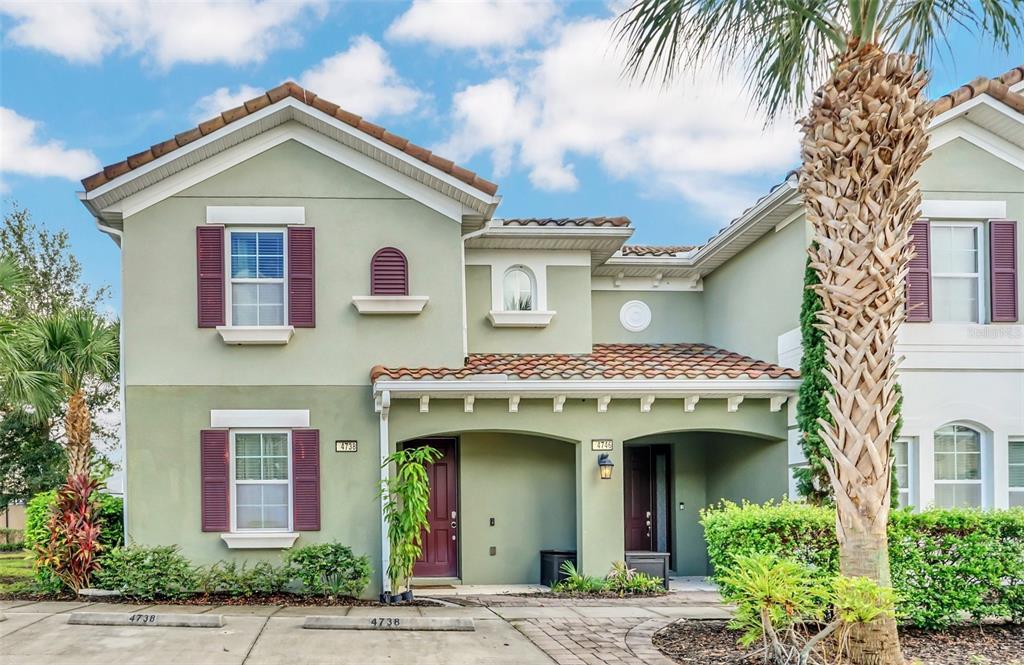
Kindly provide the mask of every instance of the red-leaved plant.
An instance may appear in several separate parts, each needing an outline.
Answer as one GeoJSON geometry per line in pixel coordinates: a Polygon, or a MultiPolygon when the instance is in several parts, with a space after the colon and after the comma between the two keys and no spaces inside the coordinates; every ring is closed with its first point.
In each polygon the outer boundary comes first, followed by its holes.
{"type": "Polygon", "coordinates": [[[99,541],[100,530],[97,524],[98,502],[96,498],[102,483],[86,474],[69,475],[65,485],[58,489],[48,528],[50,536],[48,543],[36,545],[36,565],[48,567],[68,586],[77,593],[88,586],[91,576],[99,567],[97,556],[102,547],[99,541]]]}

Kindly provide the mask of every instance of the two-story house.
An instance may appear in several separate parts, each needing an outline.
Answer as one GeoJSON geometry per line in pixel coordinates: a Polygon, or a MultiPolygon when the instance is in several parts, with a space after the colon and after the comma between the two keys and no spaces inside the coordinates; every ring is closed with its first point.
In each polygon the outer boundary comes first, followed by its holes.
{"type": "MultiPolygon", "coordinates": [[[[289,82],[84,180],[83,202],[121,249],[127,535],[134,543],[178,544],[193,561],[265,557],[290,546],[336,539],[372,556],[378,592],[387,554],[377,488],[388,472],[380,460],[399,447],[428,443],[444,454],[432,468],[431,530],[415,575],[471,583],[536,583],[541,549],[576,549],[582,570],[600,575],[627,551],[668,552],[677,575],[704,574],[708,565],[697,511],[721,499],[760,501],[787,494],[789,467],[799,464],[793,422],[799,352],[797,326],[808,232],[792,179],[785,181],[701,247],[628,245],[634,227],[627,218],[500,219],[496,185],[289,82]]],[[[1024,480],[1024,353],[1017,272],[1024,250],[1014,220],[1024,216],[1024,67],[995,80],[978,81],[947,98],[932,131],[932,156],[921,175],[926,199],[911,294],[919,306],[902,339],[906,424],[897,459],[911,505],[1020,505],[1024,480]]]]}

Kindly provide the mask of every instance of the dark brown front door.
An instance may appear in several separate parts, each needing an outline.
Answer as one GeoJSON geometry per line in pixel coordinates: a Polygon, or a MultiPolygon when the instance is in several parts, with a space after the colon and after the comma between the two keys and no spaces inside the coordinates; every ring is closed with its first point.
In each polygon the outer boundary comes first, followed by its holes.
{"type": "Polygon", "coordinates": [[[431,530],[423,532],[423,547],[421,557],[414,565],[414,576],[419,577],[458,577],[458,544],[457,537],[458,515],[458,481],[456,447],[456,439],[424,439],[406,445],[429,445],[442,452],[442,457],[427,469],[429,482],[431,487],[428,518],[431,530]]]}
{"type": "Polygon", "coordinates": [[[652,551],[653,538],[652,463],[651,446],[626,446],[624,450],[625,475],[624,480],[625,504],[625,551],[652,551]]]}

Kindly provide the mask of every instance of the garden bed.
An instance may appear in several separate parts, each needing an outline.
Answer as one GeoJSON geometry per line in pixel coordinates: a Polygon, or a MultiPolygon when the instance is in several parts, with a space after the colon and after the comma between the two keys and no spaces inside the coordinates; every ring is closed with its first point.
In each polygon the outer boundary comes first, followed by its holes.
{"type": "Polygon", "coordinates": [[[430,600],[418,599],[408,602],[384,604],[377,601],[346,597],[332,598],[320,596],[307,596],[286,593],[245,597],[232,596],[224,594],[196,594],[182,598],[166,599],[136,599],[117,597],[76,597],[73,593],[47,594],[40,594],[36,592],[0,593],[0,600],[53,601],[67,601],[109,603],[123,603],[153,605],[204,605],[321,607],[336,606],[383,607],[389,608],[418,606],[429,607],[438,607],[440,603],[430,600]]]}
{"type": "MultiPolygon", "coordinates": [[[[1024,665],[1024,655],[1020,646],[1024,643],[1024,624],[987,624],[982,626],[960,626],[941,631],[930,631],[912,628],[901,629],[900,634],[904,655],[908,663],[917,662],[928,665],[963,665],[969,663],[979,665],[1024,665]]],[[[686,620],[674,623],[656,634],[653,639],[655,646],[676,663],[708,665],[750,665],[763,663],[763,657],[739,646],[737,640],[739,633],[728,629],[725,621],[708,621],[686,620]]]]}

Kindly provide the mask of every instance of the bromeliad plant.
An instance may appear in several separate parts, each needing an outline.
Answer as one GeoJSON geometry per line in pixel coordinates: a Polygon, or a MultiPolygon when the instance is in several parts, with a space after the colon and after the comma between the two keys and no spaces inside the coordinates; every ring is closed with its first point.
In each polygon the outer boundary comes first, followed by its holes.
{"type": "Polygon", "coordinates": [[[399,450],[387,457],[383,466],[395,465],[395,474],[388,482],[382,483],[381,495],[384,499],[383,509],[387,524],[390,549],[388,572],[392,593],[396,593],[401,585],[409,590],[409,580],[412,576],[414,564],[422,552],[422,534],[430,531],[428,518],[430,489],[426,466],[435,462],[442,456],[438,450],[429,446],[422,446],[399,450]]]}
{"type": "Polygon", "coordinates": [[[66,484],[57,491],[57,499],[52,511],[49,523],[49,541],[35,545],[37,567],[46,567],[77,594],[83,588],[88,586],[92,576],[99,568],[98,554],[104,548],[100,542],[100,530],[97,525],[98,495],[101,485],[99,481],[85,474],[70,475],[66,484]]]}

